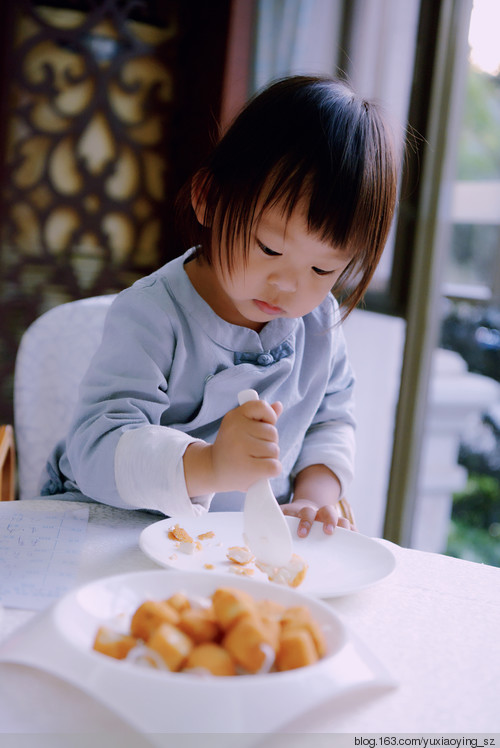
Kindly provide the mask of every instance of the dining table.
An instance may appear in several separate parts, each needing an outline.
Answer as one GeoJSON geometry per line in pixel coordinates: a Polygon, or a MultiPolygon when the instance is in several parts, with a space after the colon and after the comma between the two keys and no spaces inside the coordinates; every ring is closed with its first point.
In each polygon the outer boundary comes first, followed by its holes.
{"type": "MultiPolygon", "coordinates": [[[[465,746],[499,745],[500,731],[500,568],[435,553],[406,548],[378,537],[372,540],[390,551],[395,561],[393,570],[378,582],[360,590],[323,599],[356,640],[376,658],[387,677],[380,682],[337,694],[303,715],[293,715],[281,733],[287,733],[289,741],[272,745],[300,745],[291,738],[316,736],[316,740],[344,736],[352,746],[426,745],[400,736],[433,736],[441,741],[427,744],[465,746]],[[445,736],[459,736],[462,741],[446,742],[445,736]]],[[[36,736],[36,746],[70,745],[57,742],[56,736],[131,735],[135,730],[123,714],[119,715],[77,685],[35,666],[6,661],[1,655],[22,631],[33,631],[43,613],[58,601],[48,599],[46,607],[34,602],[0,600],[0,745],[10,746],[8,736],[36,736]]],[[[124,510],[101,504],[50,500],[27,500],[0,503],[0,528],[4,517],[12,518],[14,504],[22,518],[31,517],[51,509],[83,511],[85,518],[69,590],[114,575],[157,570],[162,568],[139,547],[141,531],[165,517],[144,511],[124,510]]],[[[14,562],[0,550],[0,575],[14,562]]],[[[223,725],[216,745],[244,745],[236,740],[226,744],[223,725]]],[[[264,739],[256,713],[254,742],[264,739]]],[[[135,736],[147,746],[151,737],[146,733],[135,736]]],[[[195,714],[191,725],[185,733],[197,733],[195,714]]],[[[211,745],[198,736],[196,745],[211,745]]],[[[164,745],[184,745],[181,740],[164,745]]]]}

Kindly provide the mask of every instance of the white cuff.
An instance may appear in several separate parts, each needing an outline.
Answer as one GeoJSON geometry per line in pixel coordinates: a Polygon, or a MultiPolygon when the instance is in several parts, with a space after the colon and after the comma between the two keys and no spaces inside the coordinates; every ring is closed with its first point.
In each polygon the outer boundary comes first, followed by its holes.
{"type": "Polygon", "coordinates": [[[213,494],[198,497],[191,499],[188,495],[184,476],[183,455],[188,445],[194,442],[200,441],[178,430],[156,425],[150,425],[124,431],[116,447],[114,467],[116,486],[122,500],[128,505],[137,509],[157,510],[167,515],[178,517],[198,516],[208,511],[213,494]]]}

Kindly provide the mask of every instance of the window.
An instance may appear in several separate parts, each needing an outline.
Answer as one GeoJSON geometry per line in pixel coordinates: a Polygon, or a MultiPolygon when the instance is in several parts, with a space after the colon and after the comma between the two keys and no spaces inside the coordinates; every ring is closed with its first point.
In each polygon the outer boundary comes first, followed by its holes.
{"type": "Polygon", "coordinates": [[[460,435],[457,463],[467,472],[468,480],[455,493],[448,520],[448,532],[443,528],[443,545],[449,554],[500,566],[500,548],[498,542],[500,526],[500,51],[494,31],[500,21],[500,6],[491,0],[474,0],[469,33],[470,49],[465,104],[458,145],[456,180],[453,186],[451,214],[452,227],[444,271],[443,295],[446,299],[441,336],[442,346],[460,354],[475,377],[474,385],[483,396],[474,415],[469,417],[460,435]]]}

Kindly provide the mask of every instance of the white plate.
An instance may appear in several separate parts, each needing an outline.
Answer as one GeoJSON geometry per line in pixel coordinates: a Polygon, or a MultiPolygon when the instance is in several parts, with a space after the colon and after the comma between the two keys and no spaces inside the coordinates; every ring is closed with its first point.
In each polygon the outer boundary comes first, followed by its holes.
{"type": "Polygon", "coordinates": [[[103,623],[115,623],[120,616],[126,627],[133,610],[146,599],[163,599],[178,591],[194,595],[210,596],[217,587],[227,585],[227,576],[158,570],[108,577],[88,584],[69,594],[53,607],[31,621],[0,647],[0,661],[27,665],[44,670],[69,682],[97,699],[136,729],[146,733],[183,732],[220,733],[273,732],[342,694],[348,693],[361,687],[392,688],[394,683],[380,663],[346,628],[331,608],[321,601],[308,598],[291,589],[235,577],[232,586],[247,590],[255,599],[271,598],[287,606],[306,605],[325,633],[328,655],[313,665],[288,672],[220,678],[151,670],[129,662],[118,661],[94,651],[92,645],[97,628],[103,623]]]}
{"type": "MultiPolygon", "coordinates": [[[[395,567],[395,557],[388,548],[377,541],[362,534],[337,528],[331,536],[324,534],[321,523],[315,522],[308,536],[302,539],[297,536],[298,518],[288,517],[294,544],[294,551],[309,563],[306,578],[299,588],[301,593],[326,598],[350,594],[377,583],[391,573],[395,567]]],[[[230,569],[234,564],[227,559],[227,549],[232,546],[244,546],[243,533],[243,515],[239,512],[212,512],[197,518],[178,519],[171,518],[154,523],[143,530],[140,536],[139,544],[144,553],[162,566],[185,571],[200,571],[226,573],[236,576],[230,569]],[[195,539],[201,534],[213,530],[214,538],[201,540],[202,549],[189,555],[176,548],[176,542],[168,538],[168,530],[177,523],[195,539]],[[205,565],[212,565],[214,569],[206,569],[205,565]]],[[[253,579],[267,581],[267,576],[251,564],[254,570],[253,579]]]]}

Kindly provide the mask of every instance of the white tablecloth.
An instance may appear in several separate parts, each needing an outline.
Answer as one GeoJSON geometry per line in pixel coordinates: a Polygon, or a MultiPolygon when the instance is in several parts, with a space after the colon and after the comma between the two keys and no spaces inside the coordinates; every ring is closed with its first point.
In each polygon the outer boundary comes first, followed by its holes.
{"type": "MultiPolygon", "coordinates": [[[[358,693],[355,698],[338,698],[317,712],[290,725],[290,730],[305,733],[417,733],[422,734],[469,733],[500,734],[500,569],[429,553],[405,549],[384,541],[396,556],[397,565],[393,574],[372,587],[352,595],[328,601],[349,628],[385,665],[398,684],[396,688],[375,693],[358,693]]],[[[89,697],[53,676],[21,666],[2,664],[0,668],[0,733],[75,733],[128,731],[127,725],[89,697]]],[[[78,584],[112,574],[159,568],[138,548],[138,537],[142,529],[159,518],[147,513],[125,511],[91,504],[86,541],[79,567],[78,584]]],[[[5,609],[0,625],[0,642],[36,614],[29,611],[5,609]]]]}

